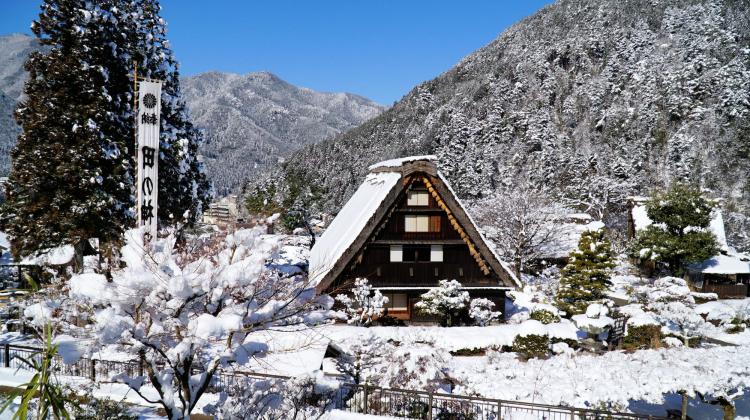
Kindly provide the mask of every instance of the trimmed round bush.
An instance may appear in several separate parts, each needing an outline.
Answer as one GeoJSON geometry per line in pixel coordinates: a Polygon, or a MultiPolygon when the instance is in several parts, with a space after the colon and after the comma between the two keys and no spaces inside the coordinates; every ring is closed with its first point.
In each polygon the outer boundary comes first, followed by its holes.
{"type": "Polygon", "coordinates": [[[539,321],[544,324],[548,324],[560,322],[560,317],[550,311],[546,309],[540,309],[532,311],[530,315],[530,319],[539,321]]]}
{"type": "Polygon", "coordinates": [[[513,342],[513,351],[517,353],[526,360],[533,358],[543,358],[549,355],[549,337],[546,335],[528,334],[530,335],[520,335],[516,336],[513,342]]]}
{"type": "Polygon", "coordinates": [[[627,329],[627,333],[623,339],[623,348],[628,349],[638,349],[657,348],[660,346],[662,337],[661,330],[661,326],[657,325],[628,325],[627,329]]]}

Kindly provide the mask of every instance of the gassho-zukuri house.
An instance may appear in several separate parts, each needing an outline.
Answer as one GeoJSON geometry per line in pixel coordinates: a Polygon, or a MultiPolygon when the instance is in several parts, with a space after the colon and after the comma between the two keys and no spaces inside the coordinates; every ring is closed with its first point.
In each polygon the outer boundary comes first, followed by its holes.
{"type": "Polygon", "coordinates": [[[311,279],[318,293],[339,294],[350,289],[356,278],[367,278],[371,285],[389,298],[387,315],[407,321],[429,321],[413,308],[425,291],[438,286],[441,279],[458,280],[473,297],[485,297],[492,300],[500,310],[504,307],[505,293],[521,285],[507,265],[493,251],[443,176],[437,169],[435,156],[417,156],[385,161],[369,167],[369,173],[362,184],[341,210],[324,233],[316,242],[311,252],[309,269],[311,279]]]}

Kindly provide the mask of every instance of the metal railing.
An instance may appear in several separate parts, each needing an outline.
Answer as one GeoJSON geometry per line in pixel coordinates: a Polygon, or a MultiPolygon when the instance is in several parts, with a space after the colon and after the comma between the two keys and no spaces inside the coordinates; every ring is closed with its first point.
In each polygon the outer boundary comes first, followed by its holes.
{"type": "MultiPolygon", "coordinates": [[[[348,412],[427,420],[599,420],[667,419],[665,417],[578,408],[450,394],[388,388],[342,382],[332,402],[332,407],[348,412]]],[[[125,373],[129,376],[143,375],[143,367],[136,361],[112,361],[83,358],[72,364],[64,364],[58,356],[56,366],[61,375],[89,378],[93,381],[108,380],[114,375],[125,373]]],[[[231,372],[220,372],[215,375],[209,391],[230,393],[234,389],[241,389],[246,380],[290,380],[291,377],[250,372],[235,371],[231,372]]],[[[4,343],[0,352],[0,366],[25,370],[29,368],[19,358],[40,357],[38,348],[4,343]]]]}

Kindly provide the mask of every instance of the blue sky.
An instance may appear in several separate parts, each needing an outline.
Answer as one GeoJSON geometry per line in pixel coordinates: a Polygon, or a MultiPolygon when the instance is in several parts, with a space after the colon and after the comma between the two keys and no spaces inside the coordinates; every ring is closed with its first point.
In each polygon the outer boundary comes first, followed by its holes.
{"type": "MultiPolygon", "coordinates": [[[[245,73],[253,71],[269,71],[294,84],[322,91],[346,91],[362,95],[387,105],[399,99],[418,83],[431,79],[450,68],[463,57],[491,41],[506,28],[552,1],[548,0],[487,0],[465,1],[423,0],[341,0],[289,1],[281,0],[253,1],[231,0],[162,0],[162,14],[169,24],[169,36],[185,76],[211,70],[245,73]]],[[[40,0],[0,0],[0,34],[15,32],[29,33],[29,23],[35,18],[40,0]]]]}

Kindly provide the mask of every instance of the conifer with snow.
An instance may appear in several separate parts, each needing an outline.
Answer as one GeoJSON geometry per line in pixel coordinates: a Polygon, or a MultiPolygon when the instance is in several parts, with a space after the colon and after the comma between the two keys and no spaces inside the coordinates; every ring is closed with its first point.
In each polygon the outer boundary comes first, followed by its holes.
{"type": "Polygon", "coordinates": [[[110,75],[102,64],[111,51],[105,43],[107,22],[106,12],[82,0],[45,0],[39,17],[32,25],[32,30],[46,50],[32,54],[25,66],[30,76],[25,86],[26,99],[17,107],[16,118],[23,130],[13,154],[13,166],[6,187],[7,202],[3,211],[3,230],[9,234],[15,256],[26,256],[38,250],[65,244],[78,245],[93,237],[97,237],[105,250],[119,241],[124,227],[132,222],[132,178],[126,134],[117,115],[112,113],[114,96],[110,92],[110,75]]]}
{"type": "Polygon", "coordinates": [[[80,245],[90,238],[98,238],[104,253],[110,255],[120,242],[123,231],[134,224],[135,168],[135,145],[132,72],[134,63],[138,64],[140,76],[163,80],[161,131],[159,167],[159,219],[162,226],[176,222],[194,222],[210,198],[209,186],[197,157],[200,134],[191,124],[180,96],[177,66],[165,36],[165,21],[158,16],[159,6],[156,0],[127,1],[123,0],[46,0],[32,29],[46,49],[31,56],[26,65],[31,77],[25,87],[26,99],[19,105],[16,116],[23,129],[13,155],[14,163],[6,189],[7,204],[3,212],[4,229],[11,237],[14,253],[23,257],[39,250],[65,244],[80,245]]]}
{"type": "Polygon", "coordinates": [[[585,313],[589,304],[605,299],[605,292],[610,283],[610,271],[615,265],[611,249],[611,245],[603,229],[586,231],[581,236],[577,249],[571,253],[568,264],[564,267],[556,299],[556,306],[570,315],[585,313]]]}
{"type": "Polygon", "coordinates": [[[686,264],[702,261],[716,255],[719,250],[715,235],[708,229],[711,221],[711,214],[714,206],[697,188],[677,183],[665,192],[655,194],[646,204],[647,215],[653,223],[641,232],[631,244],[629,250],[631,257],[655,261],[673,273],[682,274],[686,264]]]}

